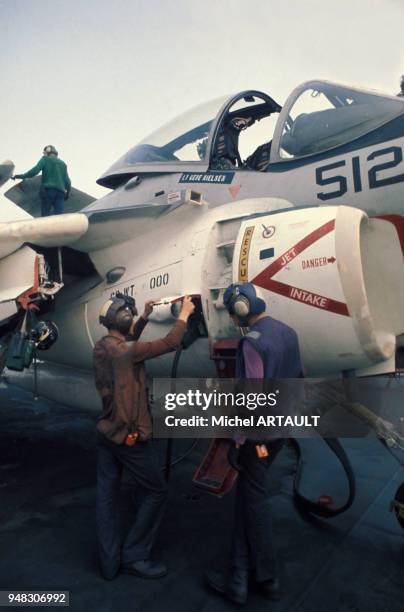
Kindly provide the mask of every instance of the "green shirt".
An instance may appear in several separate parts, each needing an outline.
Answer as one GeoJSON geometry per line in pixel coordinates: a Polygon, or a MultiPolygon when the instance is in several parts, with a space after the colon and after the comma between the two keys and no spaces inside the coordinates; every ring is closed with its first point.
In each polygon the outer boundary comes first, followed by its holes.
{"type": "Polygon", "coordinates": [[[42,171],[42,188],[54,188],[64,192],[65,190],[70,191],[71,183],[67,170],[66,164],[60,159],[54,156],[43,156],[35,166],[30,170],[18,176],[24,179],[33,177],[42,171]]]}

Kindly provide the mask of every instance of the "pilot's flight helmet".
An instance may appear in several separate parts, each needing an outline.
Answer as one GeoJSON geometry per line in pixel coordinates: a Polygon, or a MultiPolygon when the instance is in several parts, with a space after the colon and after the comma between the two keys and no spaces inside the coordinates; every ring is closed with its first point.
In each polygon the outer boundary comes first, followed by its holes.
{"type": "Polygon", "coordinates": [[[114,296],[109,299],[102,307],[99,314],[99,323],[110,329],[116,329],[122,333],[127,334],[133,321],[133,317],[137,314],[135,300],[133,297],[117,292],[114,296]]]}
{"type": "Polygon", "coordinates": [[[54,146],[52,145],[46,145],[43,150],[44,155],[49,156],[51,155],[58,156],[58,152],[54,146]]]}
{"type": "Polygon", "coordinates": [[[226,290],[223,297],[224,304],[230,315],[235,315],[244,322],[252,315],[258,315],[264,312],[266,308],[266,304],[264,300],[259,294],[259,292],[255,286],[251,283],[233,283],[226,290]]]}

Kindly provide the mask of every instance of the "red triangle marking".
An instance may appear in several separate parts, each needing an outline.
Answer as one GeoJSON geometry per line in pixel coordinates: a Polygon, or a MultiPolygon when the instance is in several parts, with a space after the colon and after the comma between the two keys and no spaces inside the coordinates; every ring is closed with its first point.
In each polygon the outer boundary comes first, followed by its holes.
{"type": "Polygon", "coordinates": [[[228,188],[229,191],[233,199],[235,199],[241,188],[241,187],[240,183],[239,185],[233,185],[228,188]]]}

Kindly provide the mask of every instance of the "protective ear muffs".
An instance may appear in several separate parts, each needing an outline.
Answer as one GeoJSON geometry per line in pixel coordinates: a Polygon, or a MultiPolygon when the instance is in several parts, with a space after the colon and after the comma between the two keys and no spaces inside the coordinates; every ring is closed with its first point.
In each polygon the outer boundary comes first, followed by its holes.
{"type": "Polygon", "coordinates": [[[250,312],[250,303],[247,297],[243,296],[244,295],[239,295],[234,302],[233,305],[234,314],[242,318],[249,316],[250,312]]]}
{"type": "Polygon", "coordinates": [[[112,298],[104,303],[99,313],[99,323],[107,326],[108,322],[109,324],[108,317],[108,312],[111,306],[113,306],[114,302],[112,298]]]}
{"type": "Polygon", "coordinates": [[[249,299],[244,295],[240,293],[239,285],[235,285],[233,289],[232,294],[230,300],[230,314],[233,314],[241,318],[245,318],[249,316],[251,307],[249,299]]]}
{"type": "Polygon", "coordinates": [[[250,316],[260,314],[266,310],[266,304],[259,289],[250,284],[239,285],[238,284],[233,287],[228,306],[229,312],[237,316],[241,319],[246,319],[250,316]]]}

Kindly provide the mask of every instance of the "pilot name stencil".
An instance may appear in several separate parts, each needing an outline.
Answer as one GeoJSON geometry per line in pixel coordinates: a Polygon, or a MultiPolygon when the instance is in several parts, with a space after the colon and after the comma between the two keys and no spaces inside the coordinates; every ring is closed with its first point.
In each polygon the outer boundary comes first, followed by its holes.
{"type": "Polygon", "coordinates": [[[179,183],[213,183],[228,184],[232,183],[234,176],[235,172],[218,173],[220,172],[210,172],[208,173],[183,173],[179,179],[179,183]]]}

